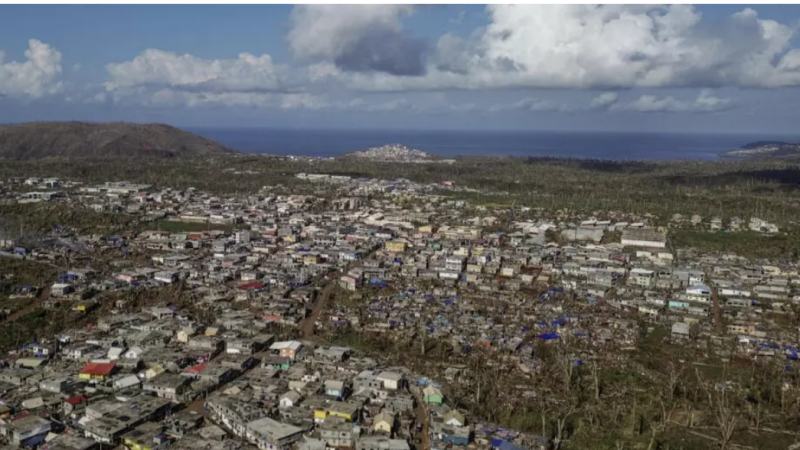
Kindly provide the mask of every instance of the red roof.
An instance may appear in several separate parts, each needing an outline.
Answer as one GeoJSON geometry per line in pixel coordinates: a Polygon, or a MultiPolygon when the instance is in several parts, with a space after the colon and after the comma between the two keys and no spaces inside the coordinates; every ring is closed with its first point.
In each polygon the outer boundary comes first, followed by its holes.
{"type": "Polygon", "coordinates": [[[202,363],[195,366],[185,369],[185,372],[192,373],[199,373],[203,371],[206,367],[206,363],[202,363]]]}
{"type": "Polygon", "coordinates": [[[89,363],[81,370],[80,374],[88,374],[94,376],[107,376],[111,374],[116,365],[113,361],[109,363],[89,363]]]}
{"type": "Polygon", "coordinates": [[[263,283],[257,282],[248,282],[250,283],[246,283],[239,286],[239,289],[245,290],[250,289],[261,289],[265,286],[263,283]]]}
{"type": "Polygon", "coordinates": [[[75,406],[82,403],[87,400],[87,397],[82,395],[75,395],[75,396],[65,399],[64,401],[69,404],[75,406]]]}

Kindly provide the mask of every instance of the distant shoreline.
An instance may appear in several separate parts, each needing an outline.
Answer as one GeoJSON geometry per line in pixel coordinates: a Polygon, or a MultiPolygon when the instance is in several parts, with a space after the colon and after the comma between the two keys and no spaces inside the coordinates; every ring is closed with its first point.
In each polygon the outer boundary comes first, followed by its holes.
{"type": "Polygon", "coordinates": [[[750,135],[635,133],[604,132],[597,133],[535,132],[476,132],[427,131],[323,130],[192,128],[188,130],[243,152],[316,157],[339,157],[356,150],[381,146],[395,142],[445,158],[461,156],[500,156],[596,159],[622,161],[716,161],[730,159],[722,154],[741,147],[749,142],[773,139],[800,141],[800,136],[750,135]]]}

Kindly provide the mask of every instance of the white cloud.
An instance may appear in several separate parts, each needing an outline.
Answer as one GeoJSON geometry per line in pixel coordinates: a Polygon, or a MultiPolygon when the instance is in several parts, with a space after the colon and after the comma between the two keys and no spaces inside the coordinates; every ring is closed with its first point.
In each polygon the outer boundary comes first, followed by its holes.
{"type": "Polygon", "coordinates": [[[329,107],[328,103],[324,98],[305,93],[299,94],[286,94],[281,96],[281,102],[280,107],[283,109],[305,109],[314,110],[325,109],[329,107]]]}
{"type": "Polygon", "coordinates": [[[333,5],[317,4],[295,6],[291,14],[291,27],[287,39],[291,52],[300,60],[319,60],[328,61],[345,70],[359,72],[381,72],[396,75],[421,75],[424,71],[424,55],[427,49],[424,41],[414,38],[403,30],[401,20],[415,11],[412,5],[333,5]]]}
{"type": "MultiPolygon", "coordinates": [[[[379,72],[341,73],[336,76],[347,88],[377,91],[522,88],[599,89],[623,89],[641,87],[717,87],[728,86],[768,88],[800,85],[800,51],[789,48],[796,29],[776,21],[759,19],[755,11],[750,8],[718,21],[704,21],[700,13],[688,5],[658,6],[634,5],[488,5],[490,24],[466,40],[448,33],[441,37],[429,56],[419,76],[397,76],[388,71],[379,72]]],[[[394,32],[401,26],[395,9],[382,10],[386,17],[394,32]]],[[[320,51],[334,44],[326,44],[317,47],[320,51]]],[[[336,33],[327,33],[325,38],[338,37],[336,33]]],[[[333,21],[344,20],[348,13],[333,21]]]]}
{"type": "Polygon", "coordinates": [[[370,112],[395,112],[399,111],[416,112],[423,110],[420,107],[405,99],[397,99],[373,105],[369,105],[361,109],[370,112]]]}
{"type": "Polygon", "coordinates": [[[604,92],[592,100],[589,106],[589,110],[602,110],[607,109],[617,102],[618,98],[618,94],[615,92],[604,92]]]}
{"type": "Polygon", "coordinates": [[[679,99],[672,96],[660,96],[649,94],[642,95],[629,102],[622,102],[616,92],[604,92],[594,98],[587,104],[572,105],[550,99],[530,98],[525,98],[511,104],[497,105],[489,108],[489,112],[516,112],[520,111],[566,113],[590,112],[597,111],[626,112],[697,113],[711,113],[729,110],[734,106],[734,102],[729,98],[716,97],[711,90],[705,89],[699,91],[697,97],[692,99],[679,99]]]}
{"type": "Polygon", "coordinates": [[[509,105],[498,105],[494,106],[489,109],[490,112],[520,111],[539,112],[570,112],[570,109],[567,105],[558,103],[549,99],[525,98],[509,105]]]}
{"type": "Polygon", "coordinates": [[[167,87],[135,86],[133,87],[120,87],[99,93],[91,97],[87,97],[86,102],[108,102],[123,106],[140,106],[156,108],[163,108],[184,107],[188,108],[211,107],[247,107],[251,108],[270,107],[276,107],[279,103],[279,94],[251,92],[193,92],[167,87]]]}
{"type": "Polygon", "coordinates": [[[709,90],[702,90],[695,100],[683,100],[677,99],[673,96],[661,97],[654,95],[642,95],[632,102],[626,103],[616,103],[611,106],[611,110],[616,111],[656,112],[679,113],[710,113],[724,111],[729,109],[733,106],[733,102],[728,98],[715,97],[709,90]]]}
{"type": "Polygon", "coordinates": [[[272,58],[268,55],[255,56],[248,53],[239,54],[236,59],[218,60],[209,60],[186,54],[182,55],[157,49],[148,49],[132,60],[120,63],[107,64],[106,69],[111,79],[106,84],[106,89],[113,90],[119,88],[149,85],[191,91],[201,91],[217,93],[255,91],[264,92],[288,89],[283,76],[286,69],[273,63],[272,58]]]}
{"type": "MultiPolygon", "coordinates": [[[[111,101],[117,104],[136,104],[151,107],[170,107],[179,106],[192,108],[225,106],[230,107],[295,109],[301,108],[320,109],[324,103],[320,98],[306,93],[298,92],[308,85],[309,75],[294,71],[286,66],[275,64],[269,54],[258,56],[242,52],[236,59],[204,59],[188,54],[183,55],[156,49],[148,49],[132,60],[105,65],[110,79],[104,85],[111,101]]],[[[89,101],[98,101],[92,97],[89,101]]]]}
{"type": "Polygon", "coordinates": [[[64,88],[60,78],[62,71],[61,60],[62,54],[51,46],[35,39],[30,39],[28,48],[25,52],[25,62],[4,61],[4,53],[0,50],[0,96],[38,98],[60,92],[64,88]]]}

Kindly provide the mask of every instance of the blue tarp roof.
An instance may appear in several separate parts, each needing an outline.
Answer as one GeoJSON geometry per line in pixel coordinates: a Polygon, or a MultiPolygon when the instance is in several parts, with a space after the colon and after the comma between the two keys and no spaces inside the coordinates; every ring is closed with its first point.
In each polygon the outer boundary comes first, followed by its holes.
{"type": "Polygon", "coordinates": [[[524,448],[520,446],[505,440],[499,440],[499,441],[497,445],[495,445],[495,440],[492,440],[492,447],[493,447],[499,450],[525,450],[524,448]]]}
{"type": "Polygon", "coordinates": [[[556,333],[543,333],[545,334],[540,334],[538,337],[543,340],[549,340],[558,339],[561,337],[556,333]]]}
{"type": "Polygon", "coordinates": [[[22,445],[24,446],[33,447],[43,443],[48,433],[42,433],[44,434],[37,435],[22,441],[22,445]]]}

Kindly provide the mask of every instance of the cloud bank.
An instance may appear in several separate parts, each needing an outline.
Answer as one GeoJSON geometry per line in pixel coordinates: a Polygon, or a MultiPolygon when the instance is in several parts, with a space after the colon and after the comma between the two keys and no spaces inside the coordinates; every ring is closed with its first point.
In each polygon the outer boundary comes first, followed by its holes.
{"type": "Polygon", "coordinates": [[[403,97],[410,93],[469,91],[517,90],[521,93],[513,103],[493,106],[468,102],[445,108],[451,111],[565,113],[588,112],[685,113],[717,113],[736,107],[736,100],[715,95],[716,88],[765,89],[800,86],[800,50],[791,47],[796,27],[761,18],[750,8],[721,19],[705,19],[693,6],[601,5],[490,5],[485,9],[489,24],[465,37],[446,32],[429,43],[405,28],[420,11],[411,5],[296,5],[289,17],[285,44],[289,52],[289,61],[276,64],[271,55],[242,53],[227,59],[211,59],[150,48],[130,60],[105,64],[105,82],[81,93],[70,93],[62,79],[61,52],[33,38],[22,62],[6,62],[0,51],[0,96],[36,99],[62,93],[72,101],[158,107],[227,107],[390,112],[420,112],[431,108],[403,97]],[[589,98],[582,104],[568,103],[534,90],[581,91],[589,98]],[[663,89],[679,89],[690,93],[665,95],[663,89]]]}
{"type": "Polygon", "coordinates": [[[31,39],[28,43],[28,48],[24,54],[26,60],[22,62],[10,61],[5,63],[4,52],[0,51],[0,96],[38,98],[61,92],[63,87],[60,77],[62,71],[61,60],[62,56],[56,49],[36,39],[31,39]]]}

